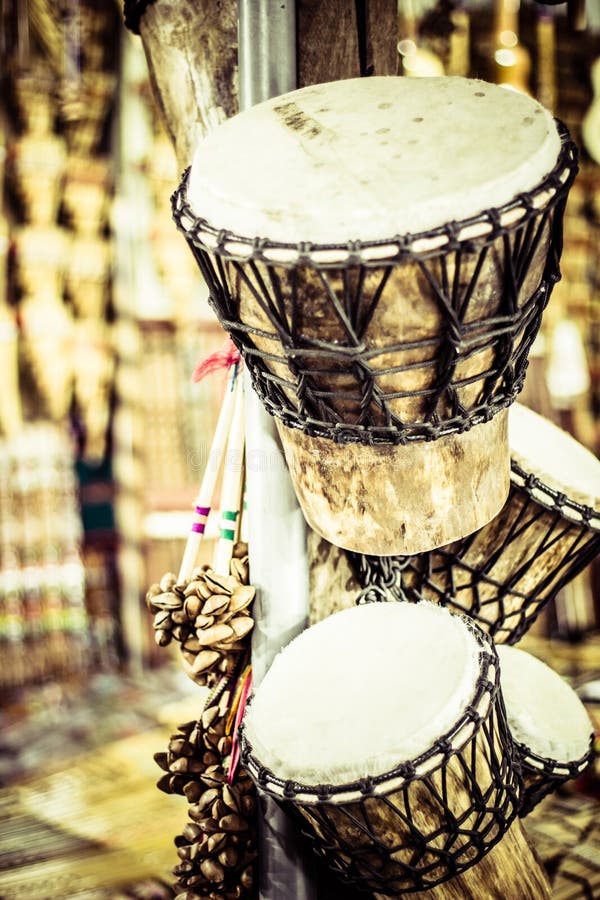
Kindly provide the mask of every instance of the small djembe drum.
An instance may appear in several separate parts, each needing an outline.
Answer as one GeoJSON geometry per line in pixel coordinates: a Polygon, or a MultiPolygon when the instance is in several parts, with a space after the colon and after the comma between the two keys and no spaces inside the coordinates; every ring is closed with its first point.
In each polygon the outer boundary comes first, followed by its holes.
{"type": "Polygon", "coordinates": [[[344,883],[385,896],[429,889],[478,863],[500,840],[518,812],[520,783],[499,688],[497,655],[491,639],[465,617],[455,616],[437,605],[426,603],[367,604],[338,612],[302,633],[280,653],[258,688],[245,716],[241,755],[252,778],[298,820],[316,852],[344,883]]]}
{"type": "Polygon", "coordinates": [[[563,128],[533,99],[480,81],[457,78],[372,77],[311,86],[263,103],[226,121],[199,144],[191,167],[173,198],[174,219],[185,235],[208,284],[212,306],[246,359],[255,390],[277,422],[293,484],[306,518],[315,531],[342,548],[379,555],[420,552],[458,539],[487,523],[505,503],[509,484],[507,408],[522,387],[528,354],[554,282],[559,278],[562,212],[576,168],[574,147],[563,128]]]}
{"type": "Polygon", "coordinates": [[[530,409],[516,403],[509,410],[509,438],[511,454],[511,485],[508,500],[498,516],[479,531],[447,546],[411,557],[381,558],[351,554],[351,559],[363,588],[360,600],[390,599],[413,600],[428,599],[470,616],[499,643],[516,643],[528,629],[546,604],[600,552],[600,461],[570,435],[530,409]]]}
{"type": "Polygon", "coordinates": [[[498,647],[501,672],[501,683],[510,729],[521,764],[524,790],[520,815],[525,816],[547,795],[569,780],[580,776],[592,761],[594,753],[593,748],[594,728],[585,707],[573,689],[553,670],[539,659],[520,649],[504,645],[498,647]]]}

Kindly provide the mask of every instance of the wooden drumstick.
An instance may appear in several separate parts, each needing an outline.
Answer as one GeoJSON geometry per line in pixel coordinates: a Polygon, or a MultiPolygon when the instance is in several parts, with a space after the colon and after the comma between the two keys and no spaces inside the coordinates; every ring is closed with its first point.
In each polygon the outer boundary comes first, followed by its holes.
{"type": "Polygon", "coordinates": [[[201,486],[195,502],[195,515],[187,541],[178,577],[178,582],[188,581],[195,566],[199,548],[205,531],[205,527],[212,504],[213,495],[222,460],[225,454],[226,438],[231,426],[234,411],[238,368],[236,362],[231,368],[231,373],[210,450],[201,486]]]}
{"type": "Polygon", "coordinates": [[[238,378],[234,391],[235,397],[232,425],[227,445],[220,508],[221,519],[219,537],[215,551],[213,567],[217,574],[225,575],[229,574],[229,565],[238,530],[243,476],[244,432],[243,381],[238,378]]]}

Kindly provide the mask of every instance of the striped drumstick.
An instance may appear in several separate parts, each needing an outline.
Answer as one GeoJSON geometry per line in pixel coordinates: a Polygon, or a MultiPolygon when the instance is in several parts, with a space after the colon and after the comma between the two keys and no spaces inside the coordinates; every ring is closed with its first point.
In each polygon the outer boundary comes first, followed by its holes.
{"type": "Polygon", "coordinates": [[[178,577],[179,583],[189,580],[196,563],[199,549],[205,530],[216,482],[225,453],[228,433],[230,429],[234,412],[236,392],[235,387],[240,380],[238,376],[239,363],[235,362],[230,368],[230,375],[210,450],[200,489],[195,502],[194,511],[194,517],[186,545],[178,577]]]}
{"type": "Polygon", "coordinates": [[[229,566],[236,537],[238,521],[240,514],[243,472],[244,472],[243,460],[245,439],[243,395],[243,381],[239,378],[235,388],[235,404],[233,418],[227,448],[221,496],[221,517],[219,537],[215,553],[213,566],[216,573],[222,575],[229,575],[229,566]]]}

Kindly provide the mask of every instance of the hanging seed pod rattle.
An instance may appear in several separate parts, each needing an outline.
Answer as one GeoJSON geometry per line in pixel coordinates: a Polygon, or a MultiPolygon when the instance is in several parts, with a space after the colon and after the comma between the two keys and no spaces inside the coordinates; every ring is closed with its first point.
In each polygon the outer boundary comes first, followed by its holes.
{"type": "Polygon", "coordinates": [[[179,900],[207,897],[213,900],[242,900],[251,896],[254,882],[253,864],[256,858],[255,789],[245,770],[239,766],[237,731],[251,686],[248,638],[254,623],[249,610],[256,592],[249,582],[247,543],[236,539],[241,528],[244,436],[242,383],[238,376],[239,356],[228,355],[230,379],[209,455],[217,464],[207,466],[195,507],[195,515],[178,576],[168,573],[147,592],[147,606],[152,611],[157,644],[165,646],[174,639],[180,643],[184,669],[196,683],[214,688],[198,721],[183,723],[171,737],[166,752],[156,753],[154,759],[164,772],[157,785],[162,791],[184,795],[189,803],[187,824],[175,841],[180,861],[174,869],[179,900]],[[212,566],[195,566],[210,509],[217,475],[224,462],[220,530],[212,566]]]}
{"type": "Polygon", "coordinates": [[[254,865],[257,855],[255,788],[245,770],[239,766],[237,731],[251,686],[251,667],[247,664],[236,682],[234,690],[226,688],[220,696],[209,700],[198,722],[180,726],[180,736],[172,736],[167,754],[156,754],[155,759],[166,772],[158,784],[165,783],[169,792],[184,792],[189,802],[188,823],[175,841],[180,861],[173,871],[178,878],[176,889],[180,899],[197,897],[224,898],[238,900],[251,897],[254,880],[254,865]],[[187,780],[181,790],[175,778],[187,780]],[[191,756],[182,755],[191,751],[191,756]]]}

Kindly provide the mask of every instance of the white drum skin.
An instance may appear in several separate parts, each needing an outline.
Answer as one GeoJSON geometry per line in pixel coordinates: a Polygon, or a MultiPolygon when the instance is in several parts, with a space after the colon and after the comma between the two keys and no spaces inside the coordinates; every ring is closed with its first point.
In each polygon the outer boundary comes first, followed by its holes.
{"type": "Polygon", "coordinates": [[[192,164],[187,197],[194,211],[212,224],[239,235],[268,237],[271,241],[291,243],[344,244],[350,240],[386,240],[397,234],[417,233],[498,207],[536,186],[555,166],[561,143],[551,114],[532,98],[483,81],[456,77],[412,78],[377,76],[310,86],[260,104],[232,118],[198,144],[192,164]]]}
{"type": "Polygon", "coordinates": [[[583,704],[573,689],[553,670],[543,662],[525,651],[515,647],[503,645],[497,648],[501,666],[501,682],[510,727],[514,739],[538,756],[564,763],[577,762],[588,752],[593,731],[593,726],[583,704]]]}
{"type": "Polygon", "coordinates": [[[257,690],[244,724],[247,736],[261,762],[281,777],[312,784],[344,784],[371,775],[380,775],[428,750],[434,741],[454,725],[473,696],[479,670],[479,645],[461,618],[434,604],[374,603],[338,612],[303,632],[279,654],[257,690]]]}

